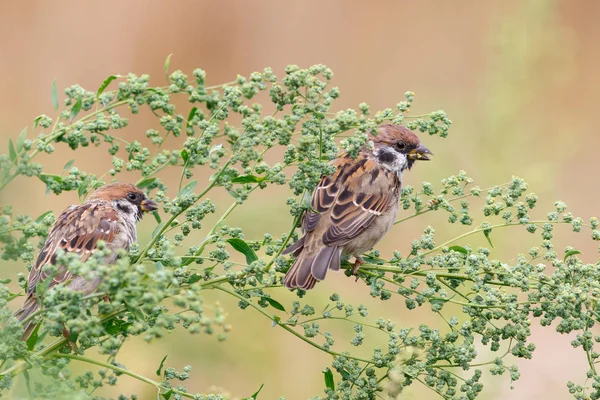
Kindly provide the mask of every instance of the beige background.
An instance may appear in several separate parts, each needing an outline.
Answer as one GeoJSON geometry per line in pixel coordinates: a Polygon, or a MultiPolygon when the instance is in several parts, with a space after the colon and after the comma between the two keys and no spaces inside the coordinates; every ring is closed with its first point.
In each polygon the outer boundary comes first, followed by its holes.
{"type": "MultiPolygon", "coordinates": [[[[435,161],[411,171],[408,182],[414,184],[424,180],[433,181],[465,168],[483,188],[510,180],[512,174],[524,177],[544,200],[543,216],[556,198],[568,202],[574,213],[585,218],[598,213],[597,155],[600,69],[599,1],[385,1],[371,2],[315,1],[293,2],[271,1],[38,1],[16,2],[1,0],[0,15],[0,150],[6,151],[8,137],[14,137],[40,113],[53,115],[49,89],[55,77],[60,89],[75,83],[94,91],[109,74],[150,73],[156,86],[164,84],[163,61],[172,52],[171,67],[189,73],[198,66],[207,71],[209,84],[221,83],[269,66],[280,76],[286,64],[310,65],[323,62],[335,71],[334,83],[343,93],[336,108],[356,107],[362,100],[376,109],[396,105],[406,90],[416,91],[415,113],[443,108],[454,122],[449,139],[427,138],[422,139],[436,154],[435,161]]],[[[272,399],[282,395],[298,400],[323,393],[322,370],[331,359],[282,331],[271,328],[268,322],[251,310],[240,312],[232,301],[224,299],[234,330],[226,342],[219,345],[214,338],[178,332],[150,345],[132,340],[119,360],[135,371],[152,377],[164,354],[169,354],[168,365],[180,368],[190,363],[193,367],[189,391],[205,392],[219,386],[236,398],[248,396],[265,383],[260,399],[272,399]]],[[[571,338],[538,327],[534,320],[535,355],[532,361],[518,361],[523,375],[511,392],[507,377],[491,379],[483,399],[568,398],[565,381],[585,382],[585,357],[570,347],[571,338]]],[[[383,304],[369,300],[368,289],[337,274],[307,297],[314,303],[334,290],[357,303],[373,304],[371,316],[383,316],[410,326],[436,320],[426,308],[408,313],[399,298],[383,304]]],[[[286,190],[258,194],[261,202],[245,205],[245,212],[231,216],[249,235],[282,231],[290,222],[285,206],[286,190]]],[[[57,212],[78,199],[73,193],[44,197],[44,186],[33,179],[19,178],[2,193],[1,204],[14,204],[17,211],[37,215],[49,208],[57,212]]],[[[411,221],[385,238],[382,250],[405,249],[427,224],[436,224],[440,241],[459,231],[442,225],[446,217],[433,215],[411,221]]],[[[66,161],[76,157],[76,167],[98,174],[106,172],[110,160],[104,150],[88,150],[77,156],[61,146],[54,157],[41,158],[48,172],[59,172],[66,161]]],[[[497,233],[494,255],[508,262],[530,245],[521,234],[497,233]]],[[[106,394],[138,392],[141,398],[153,398],[154,389],[123,376],[117,389],[107,389],[106,394]]],[[[135,121],[123,134],[129,138],[141,137],[155,119],[135,121]]],[[[587,260],[596,260],[596,244],[582,238],[577,244],[587,260]]],[[[431,396],[426,389],[412,388],[406,391],[407,400],[431,396]]],[[[156,222],[144,220],[140,242],[145,243],[156,222]]],[[[557,247],[575,243],[565,229],[557,247]]],[[[9,276],[25,269],[24,264],[7,264],[9,276]]],[[[207,302],[219,298],[209,293],[207,302]]]]}

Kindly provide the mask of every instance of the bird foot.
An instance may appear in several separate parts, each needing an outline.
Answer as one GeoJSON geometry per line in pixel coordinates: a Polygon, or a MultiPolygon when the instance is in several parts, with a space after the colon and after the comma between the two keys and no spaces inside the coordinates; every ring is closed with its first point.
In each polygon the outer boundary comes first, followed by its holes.
{"type": "Polygon", "coordinates": [[[358,271],[361,265],[366,263],[365,262],[361,257],[356,257],[353,269],[352,270],[352,274],[356,276],[356,280],[357,282],[359,278],[358,275],[358,271]]]}
{"type": "Polygon", "coordinates": [[[63,335],[67,340],[70,347],[74,354],[78,354],[79,352],[79,350],[75,342],[71,341],[71,335],[69,331],[65,328],[63,328],[63,335]]]}

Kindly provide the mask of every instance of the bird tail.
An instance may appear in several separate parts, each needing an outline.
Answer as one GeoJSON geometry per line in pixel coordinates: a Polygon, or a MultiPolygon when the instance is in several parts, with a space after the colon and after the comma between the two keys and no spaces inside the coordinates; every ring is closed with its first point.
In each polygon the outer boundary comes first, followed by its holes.
{"type": "MultiPolygon", "coordinates": [[[[25,320],[29,316],[35,312],[39,307],[37,300],[34,295],[29,295],[26,299],[24,304],[19,310],[15,312],[14,317],[21,321],[25,320]]],[[[29,319],[23,326],[24,332],[22,336],[22,340],[26,341],[30,336],[35,328],[37,323],[29,319]]]]}
{"type": "Polygon", "coordinates": [[[328,269],[339,270],[340,266],[340,258],[341,248],[337,247],[324,247],[320,249],[316,255],[309,255],[307,250],[304,251],[304,238],[303,238],[286,250],[286,252],[293,252],[297,257],[294,263],[287,273],[284,279],[284,284],[288,289],[299,288],[306,290],[312,289],[317,281],[324,280],[328,269]],[[296,246],[301,241],[302,245],[296,246]]]}

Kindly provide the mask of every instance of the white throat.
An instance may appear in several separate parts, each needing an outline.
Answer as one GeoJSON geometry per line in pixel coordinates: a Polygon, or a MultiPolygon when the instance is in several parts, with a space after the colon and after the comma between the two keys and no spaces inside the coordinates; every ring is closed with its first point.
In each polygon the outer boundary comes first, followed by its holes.
{"type": "Polygon", "coordinates": [[[406,156],[394,150],[387,147],[379,147],[374,150],[373,155],[376,160],[380,165],[389,170],[397,174],[398,178],[402,179],[402,174],[404,170],[408,168],[408,161],[406,156]]]}

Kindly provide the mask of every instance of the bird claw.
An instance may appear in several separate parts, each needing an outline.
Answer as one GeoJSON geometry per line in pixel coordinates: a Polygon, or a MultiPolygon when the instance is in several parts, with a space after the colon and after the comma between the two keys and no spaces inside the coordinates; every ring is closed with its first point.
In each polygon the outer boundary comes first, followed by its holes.
{"type": "Polygon", "coordinates": [[[70,347],[74,354],[79,354],[79,350],[75,342],[71,341],[71,335],[69,331],[65,327],[63,330],[63,335],[67,340],[70,347]]]}
{"type": "Polygon", "coordinates": [[[361,265],[366,263],[365,262],[361,257],[356,257],[356,258],[353,269],[352,270],[352,274],[356,276],[356,280],[354,281],[358,281],[359,277],[358,276],[358,271],[361,265]]]}

